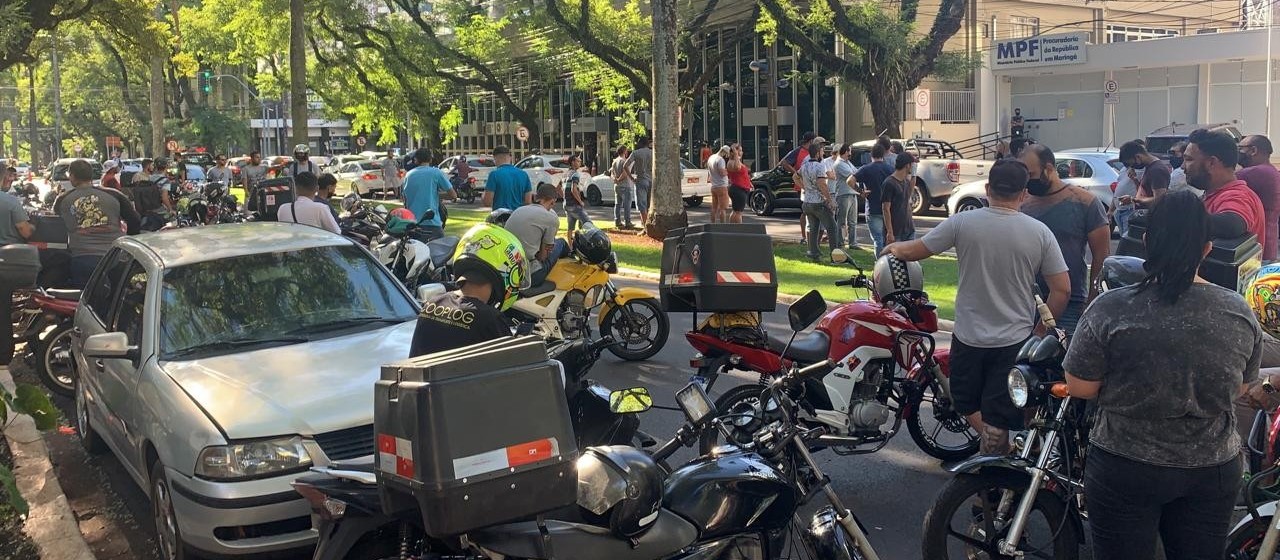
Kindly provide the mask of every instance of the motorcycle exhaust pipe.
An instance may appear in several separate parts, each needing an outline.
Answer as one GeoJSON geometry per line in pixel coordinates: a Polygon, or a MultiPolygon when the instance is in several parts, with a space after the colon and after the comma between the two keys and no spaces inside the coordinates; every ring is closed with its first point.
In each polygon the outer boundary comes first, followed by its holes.
{"type": "Polygon", "coordinates": [[[846,446],[855,446],[882,441],[886,438],[882,435],[876,436],[862,437],[827,435],[822,435],[814,440],[816,444],[839,447],[846,446]]]}

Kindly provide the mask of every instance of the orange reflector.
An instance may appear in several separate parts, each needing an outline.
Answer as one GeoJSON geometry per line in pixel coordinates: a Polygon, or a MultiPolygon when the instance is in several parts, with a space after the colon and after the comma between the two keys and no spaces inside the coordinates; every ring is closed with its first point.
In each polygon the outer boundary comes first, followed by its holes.
{"type": "Polygon", "coordinates": [[[1069,396],[1068,384],[1059,382],[1052,385],[1050,389],[1050,393],[1055,397],[1060,399],[1069,396]]]}

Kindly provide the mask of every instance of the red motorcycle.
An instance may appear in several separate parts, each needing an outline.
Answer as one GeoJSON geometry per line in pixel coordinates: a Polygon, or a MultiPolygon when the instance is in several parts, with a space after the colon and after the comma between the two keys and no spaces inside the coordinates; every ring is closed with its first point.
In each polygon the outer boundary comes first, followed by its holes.
{"type": "MultiPolygon", "coordinates": [[[[803,366],[830,359],[835,365],[828,373],[808,379],[801,394],[791,396],[805,409],[800,421],[823,433],[812,441],[815,448],[829,447],[841,455],[872,453],[884,447],[905,422],[914,441],[927,454],[948,462],[972,456],[979,449],[979,438],[966,419],[951,408],[948,359],[950,350],[937,350],[932,333],[937,331],[936,309],[922,290],[903,290],[880,297],[862,270],[838,249],[832,257],[852,265],[858,271],[849,279],[834,284],[868,290],[874,297],[840,305],[826,313],[813,331],[799,332],[808,326],[792,322],[793,335],[788,339],[768,335],[757,313],[717,313],[700,323],[697,329],[686,333],[686,339],[699,352],[690,362],[697,370],[694,380],[711,389],[720,373],[734,368],[760,374],[760,383],[734,387],[715,401],[720,414],[736,418],[722,431],[738,444],[748,444],[771,403],[761,402],[761,388],[795,364],[803,366]]],[[[708,430],[702,440],[702,452],[708,453],[719,444],[720,431],[708,430]]],[[[795,305],[825,305],[818,291],[812,291],[795,305]]]]}
{"type": "Polygon", "coordinates": [[[39,289],[22,296],[15,295],[16,320],[15,339],[26,342],[23,358],[29,363],[34,362],[35,369],[40,379],[52,392],[69,398],[74,396],[75,369],[71,351],[73,321],[81,291],[72,290],[39,289]]]}

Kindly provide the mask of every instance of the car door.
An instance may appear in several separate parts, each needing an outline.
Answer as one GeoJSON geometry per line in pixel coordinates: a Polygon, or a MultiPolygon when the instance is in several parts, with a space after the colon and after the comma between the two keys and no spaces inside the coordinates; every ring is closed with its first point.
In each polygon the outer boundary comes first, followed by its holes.
{"type": "Polygon", "coordinates": [[[119,290],[120,282],[133,260],[128,253],[120,249],[112,249],[102,260],[86,286],[81,305],[77,309],[73,336],[79,381],[91,397],[88,402],[96,409],[96,416],[102,419],[100,433],[113,448],[118,450],[127,449],[121,414],[127,406],[127,398],[121,401],[121,395],[108,389],[112,386],[105,369],[105,361],[85,357],[82,352],[85,339],[97,334],[108,332],[116,294],[119,290]]]}
{"type": "Polygon", "coordinates": [[[145,458],[141,456],[139,443],[144,435],[141,428],[144,424],[138,415],[141,408],[138,404],[141,397],[136,390],[144,367],[153,349],[144,327],[148,306],[148,288],[150,284],[147,269],[139,262],[129,257],[124,274],[117,281],[120,285],[116,293],[108,321],[109,332],[120,332],[126,335],[129,346],[138,347],[138,357],[134,359],[100,359],[102,370],[102,392],[104,399],[113,402],[123,449],[129,449],[128,459],[137,474],[146,473],[145,458]]]}

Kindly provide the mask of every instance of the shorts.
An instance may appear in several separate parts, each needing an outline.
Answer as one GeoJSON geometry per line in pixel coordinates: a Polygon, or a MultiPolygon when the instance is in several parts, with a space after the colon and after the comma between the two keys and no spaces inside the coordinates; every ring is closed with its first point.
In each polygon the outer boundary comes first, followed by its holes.
{"type": "Polygon", "coordinates": [[[746,206],[748,198],[748,191],[739,187],[730,187],[728,192],[731,202],[732,210],[735,212],[742,212],[746,206]]]}
{"type": "Polygon", "coordinates": [[[1015,363],[1017,355],[1025,341],[1009,346],[994,348],[982,348],[969,346],[953,336],[950,357],[950,382],[955,411],[966,416],[975,412],[981,412],[984,422],[1001,429],[1013,431],[1023,429],[1024,415],[1022,410],[1014,406],[1008,394],[1007,381],[1009,373],[1015,363]]]}

